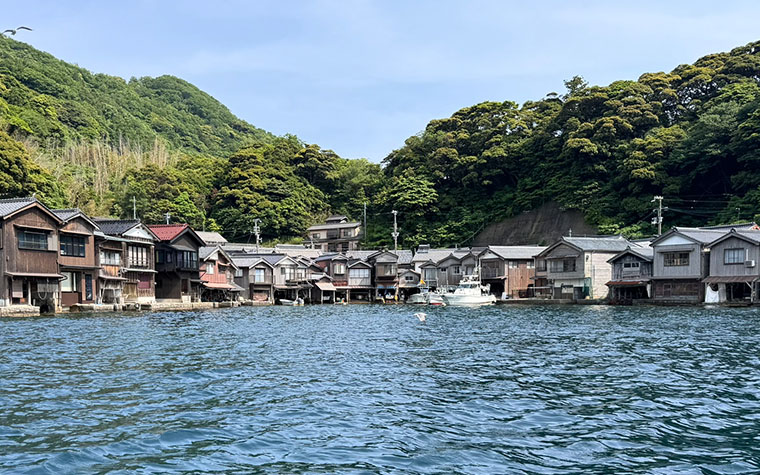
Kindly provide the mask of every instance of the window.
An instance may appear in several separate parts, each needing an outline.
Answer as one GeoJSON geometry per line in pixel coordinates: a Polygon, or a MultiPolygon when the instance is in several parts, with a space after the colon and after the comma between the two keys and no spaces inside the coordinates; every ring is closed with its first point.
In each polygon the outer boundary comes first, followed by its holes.
{"type": "Polygon", "coordinates": [[[239,268],[235,270],[234,276],[237,277],[243,277],[243,270],[239,268]]]}
{"type": "Polygon", "coordinates": [[[69,235],[62,234],[60,237],[60,248],[62,256],[85,257],[85,251],[86,237],[69,235]]]}
{"type": "Polygon", "coordinates": [[[370,276],[370,269],[364,268],[359,268],[355,269],[350,269],[349,274],[351,278],[369,278],[370,276]]]}
{"type": "Polygon", "coordinates": [[[536,262],[536,270],[539,271],[546,271],[547,269],[546,260],[542,259],[538,259],[536,262]]]}
{"type": "Polygon", "coordinates": [[[405,281],[407,282],[411,282],[415,281],[415,277],[412,275],[406,275],[405,277],[405,281]]]}
{"type": "Polygon", "coordinates": [[[745,260],[746,254],[744,249],[724,249],[724,264],[729,265],[738,264],[742,264],[745,260]]]}
{"type": "Polygon", "coordinates": [[[432,281],[436,280],[436,276],[437,272],[435,268],[427,268],[423,270],[424,276],[424,280],[428,281],[432,281]]]}
{"type": "Polygon", "coordinates": [[[378,266],[378,274],[382,276],[395,276],[396,274],[396,265],[394,264],[383,264],[378,266]]]}
{"type": "Polygon", "coordinates": [[[284,266],[280,268],[281,272],[281,275],[285,276],[285,280],[291,280],[295,279],[296,275],[296,268],[291,266],[284,266]]]}
{"type": "Polygon", "coordinates": [[[214,274],[215,272],[214,265],[212,262],[208,262],[207,264],[206,262],[206,274],[214,274]]]}
{"type": "Polygon", "coordinates": [[[321,238],[321,234],[319,233],[316,233],[312,234],[312,239],[316,239],[317,240],[321,238]]]}
{"type": "Polygon", "coordinates": [[[22,231],[18,235],[19,242],[17,246],[21,249],[25,249],[48,250],[48,233],[44,232],[22,231]]]}
{"type": "Polygon", "coordinates": [[[341,263],[335,263],[333,267],[333,274],[338,275],[344,275],[345,273],[345,264],[341,263]]]}
{"type": "Polygon", "coordinates": [[[261,268],[255,268],[254,271],[254,282],[257,283],[261,283],[265,282],[266,278],[265,273],[265,269],[261,268]]]}
{"type": "Polygon", "coordinates": [[[121,264],[121,258],[120,253],[113,251],[103,251],[103,249],[100,253],[100,261],[101,265],[113,265],[117,266],[121,264]]]}
{"type": "Polygon", "coordinates": [[[514,269],[518,268],[518,264],[517,261],[512,261],[514,260],[510,261],[509,262],[509,268],[514,269]]]}
{"type": "Polygon", "coordinates": [[[550,266],[551,272],[559,273],[568,272],[576,272],[576,259],[563,259],[561,260],[554,260],[550,261],[550,266]]]}
{"type": "Polygon", "coordinates": [[[148,258],[148,249],[144,247],[130,245],[128,248],[128,258],[130,267],[149,267],[148,258]]]}
{"type": "Polygon", "coordinates": [[[528,261],[527,261],[526,265],[528,269],[533,269],[534,267],[534,261],[530,260],[528,261]]]}
{"type": "Polygon", "coordinates": [[[60,273],[64,276],[64,280],[61,281],[61,292],[75,292],[79,291],[80,286],[79,279],[79,274],[75,272],[64,272],[60,273]]]}
{"type": "Polygon", "coordinates": [[[460,266],[453,266],[453,274],[456,275],[457,275],[461,274],[461,270],[460,266]]]}
{"type": "Polygon", "coordinates": [[[626,262],[624,263],[623,264],[623,268],[626,269],[633,269],[638,270],[640,266],[640,263],[638,262],[626,262]]]}
{"type": "Polygon", "coordinates": [[[343,237],[352,237],[353,235],[353,230],[351,229],[344,229],[342,233],[343,237]]]}
{"type": "Polygon", "coordinates": [[[177,266],[183,268],[198,269],[198,262],[197,253],[192,251],[179,251],[177,254],[178,259],[177,262],[177,266]]]}
{"type": "Polygon", "coordinates": [[[689,266],[689,252],[668,252],[663,254],[664,266],[668,267],[677,266],[689,266]]]}

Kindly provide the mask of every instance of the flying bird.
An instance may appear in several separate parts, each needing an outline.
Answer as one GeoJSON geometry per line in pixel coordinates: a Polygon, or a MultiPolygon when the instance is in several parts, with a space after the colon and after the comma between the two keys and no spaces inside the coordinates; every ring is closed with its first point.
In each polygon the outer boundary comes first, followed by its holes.
{"type": "Polygon", "coordinates": [[[15,29],[8,29],[0,33],[0,35],[5,35],[6,33],[10,33],[10,35],[14,36],[20,30],[24,30],[33,31],[30,27],[20,26],[15,29]]]}
{"type": "Polygon", "coordinates": [[[422,312],[419,312],[414,314],[414,316],[418,318],[420,322],[425,322],[426,320],[426,314],[422,312]]]}

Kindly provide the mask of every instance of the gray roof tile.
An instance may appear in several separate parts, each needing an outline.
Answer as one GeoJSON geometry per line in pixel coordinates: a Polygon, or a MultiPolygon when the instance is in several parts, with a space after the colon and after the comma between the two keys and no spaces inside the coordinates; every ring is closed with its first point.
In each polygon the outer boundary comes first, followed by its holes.
{"type": "Polygon", "coordinates": [[[36,198],[27,197],[23,198],[18,198],[4,199],[0,200],[0,216],[4,217],[9,215],[27,206],[36,201],[36,198]]]}

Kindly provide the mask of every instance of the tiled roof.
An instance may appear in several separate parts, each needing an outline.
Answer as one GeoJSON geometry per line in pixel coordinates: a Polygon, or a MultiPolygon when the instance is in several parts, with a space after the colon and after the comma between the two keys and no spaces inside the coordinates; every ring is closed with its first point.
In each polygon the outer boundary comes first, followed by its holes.
{"type": "Polygon", "coordinates": [[[232,255],[231,260],[239,267],[249,267],[262,260],[273,266],[278,262],[285,256],[282,254],[274,254],[269,253],[269,254],[238,255],[232,255]]]}
{"type": "Polygon", "coordinates": [[[401,249],[396,252],[398,259],[398,264],[403,265],[412,263],[413,257],[413,252],[410,250],[405,250],[401,249]]]}
{"type": "Polygon", "coordinates": [[[372,255],[379,251],[373,250],[350,250],[345,253],[349,258],[359,260],[366,260],[372,255]]]}
{"type": "Polygon", "coordinates": [[[488,246],[487,249],[503,259],[530,259],[542,252],[547,247],[543,246],[488,246]]]}
{"type": "Polygon", "coordinates": [[[619,252],[625,250],[631,243],[621,236],[591,236],[587,237],[562,237],[563,240],[579,248],[584,251],[600,251],[619,252]]]}
{"type": "Polygon", "coordinates": [[[66,209],[55,209],[51,210],[57,216],[62,220],[66,221],[75,216],[79,214],[83,214],[79,208],[70,208],[66,209]]]}
{"type": "Polygon", "coordinates": [[[450,248],[448,249],[430,249],[426,251],[422,252],[415,253],[412,262],[426,262],[430,260],[438,262],[446,258],[456,251],[461,251],[460,249],[450,248]]]}
{"type": "Polygon", "coordinates": [[[718,239],[726,234],[728,230],[724,229],[714,229],[692,228],[672,228],[681,234],[703,244],[708,244],[718,239]]]}
{"type": "Polygon", "coordinates": [[[139,224],[140,224],[140,220],[120,220],[96,218],[95,222],[104,234],[118,236],[128,231],[139,224]]]}
{"type": "Polygon", "coordinates": [[[216,232],[196,231],[196,234],[205,242],[209,244],[223,243],[227,243],[227,241],[220,233],[216,232]]]}
{"type": "Polygon", "coordinates": [[[4,199],[0,200],[0,216],[4,217],[9,215],[37,201],[36,198],[27,197],[25,198],[18,198],[4,199]]]}
{"type": "Polygon", "coordinates": [[[214,252],[218,249],[218,246],[214,245],[215,246],[204,246],[200,247],[198,253],[201,260],[208,258],[214,252]]]}
{"type": "Polygon", "coordinates": [[[181,233],[190,227],[186,224],[175,224],[173,225],[148,225],[148,228],[162,241],[170,241],[177,237],[181,233]]]}

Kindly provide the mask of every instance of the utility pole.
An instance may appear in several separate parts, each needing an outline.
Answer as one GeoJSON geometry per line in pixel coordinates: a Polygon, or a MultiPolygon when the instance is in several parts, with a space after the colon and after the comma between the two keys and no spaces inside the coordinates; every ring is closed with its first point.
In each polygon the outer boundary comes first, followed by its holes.
{"type": "Polygon", "coordinates": [[[258,218],[254,218],[254,226],[253,230],[256,237],[256,252],[258,255],[259,251],[259,247],[260,229],[259,223],[262,221],[258,218]]]}
{"type": "Polygon", "coordinates": [[[650,201],[653,202],[658,201],[657,215],[656,222],[658,226],[658,236],[661,235],[662,227],[662,209],[663,211],[662,204],[663,196],[654,196],[653,200],[650,201]]]}
{"type": "Polygon", "coordinates": [[[362,243],[364,248],[366,246],[367,226],[367,204],[366,200],[363,204],[363,243],[362,243]]]}
{"type": "Polygon", "coordinates": [[[164,216],[165,216],[166,223],[167,225],[170,224],[170,218],[171,216],[169,212],[166,212],[164,216]]]}
{"type": "Polygon", "coordinates": [[[398,249],[397,246],[397,239],[399,235],[399,234],[397,230],[397,214],[398,212],[396,210],[392,210],[392,212],[394,220],[394,230],[392,234],[392,236],[394,240],[394,251],[396,254],[398,249]]]}
{"type": "Polygon", "coordinates": [[[136,215],[136,200],[135,196],[132,197],[133,211],[133,219],[137,220],[136,215]]]}

